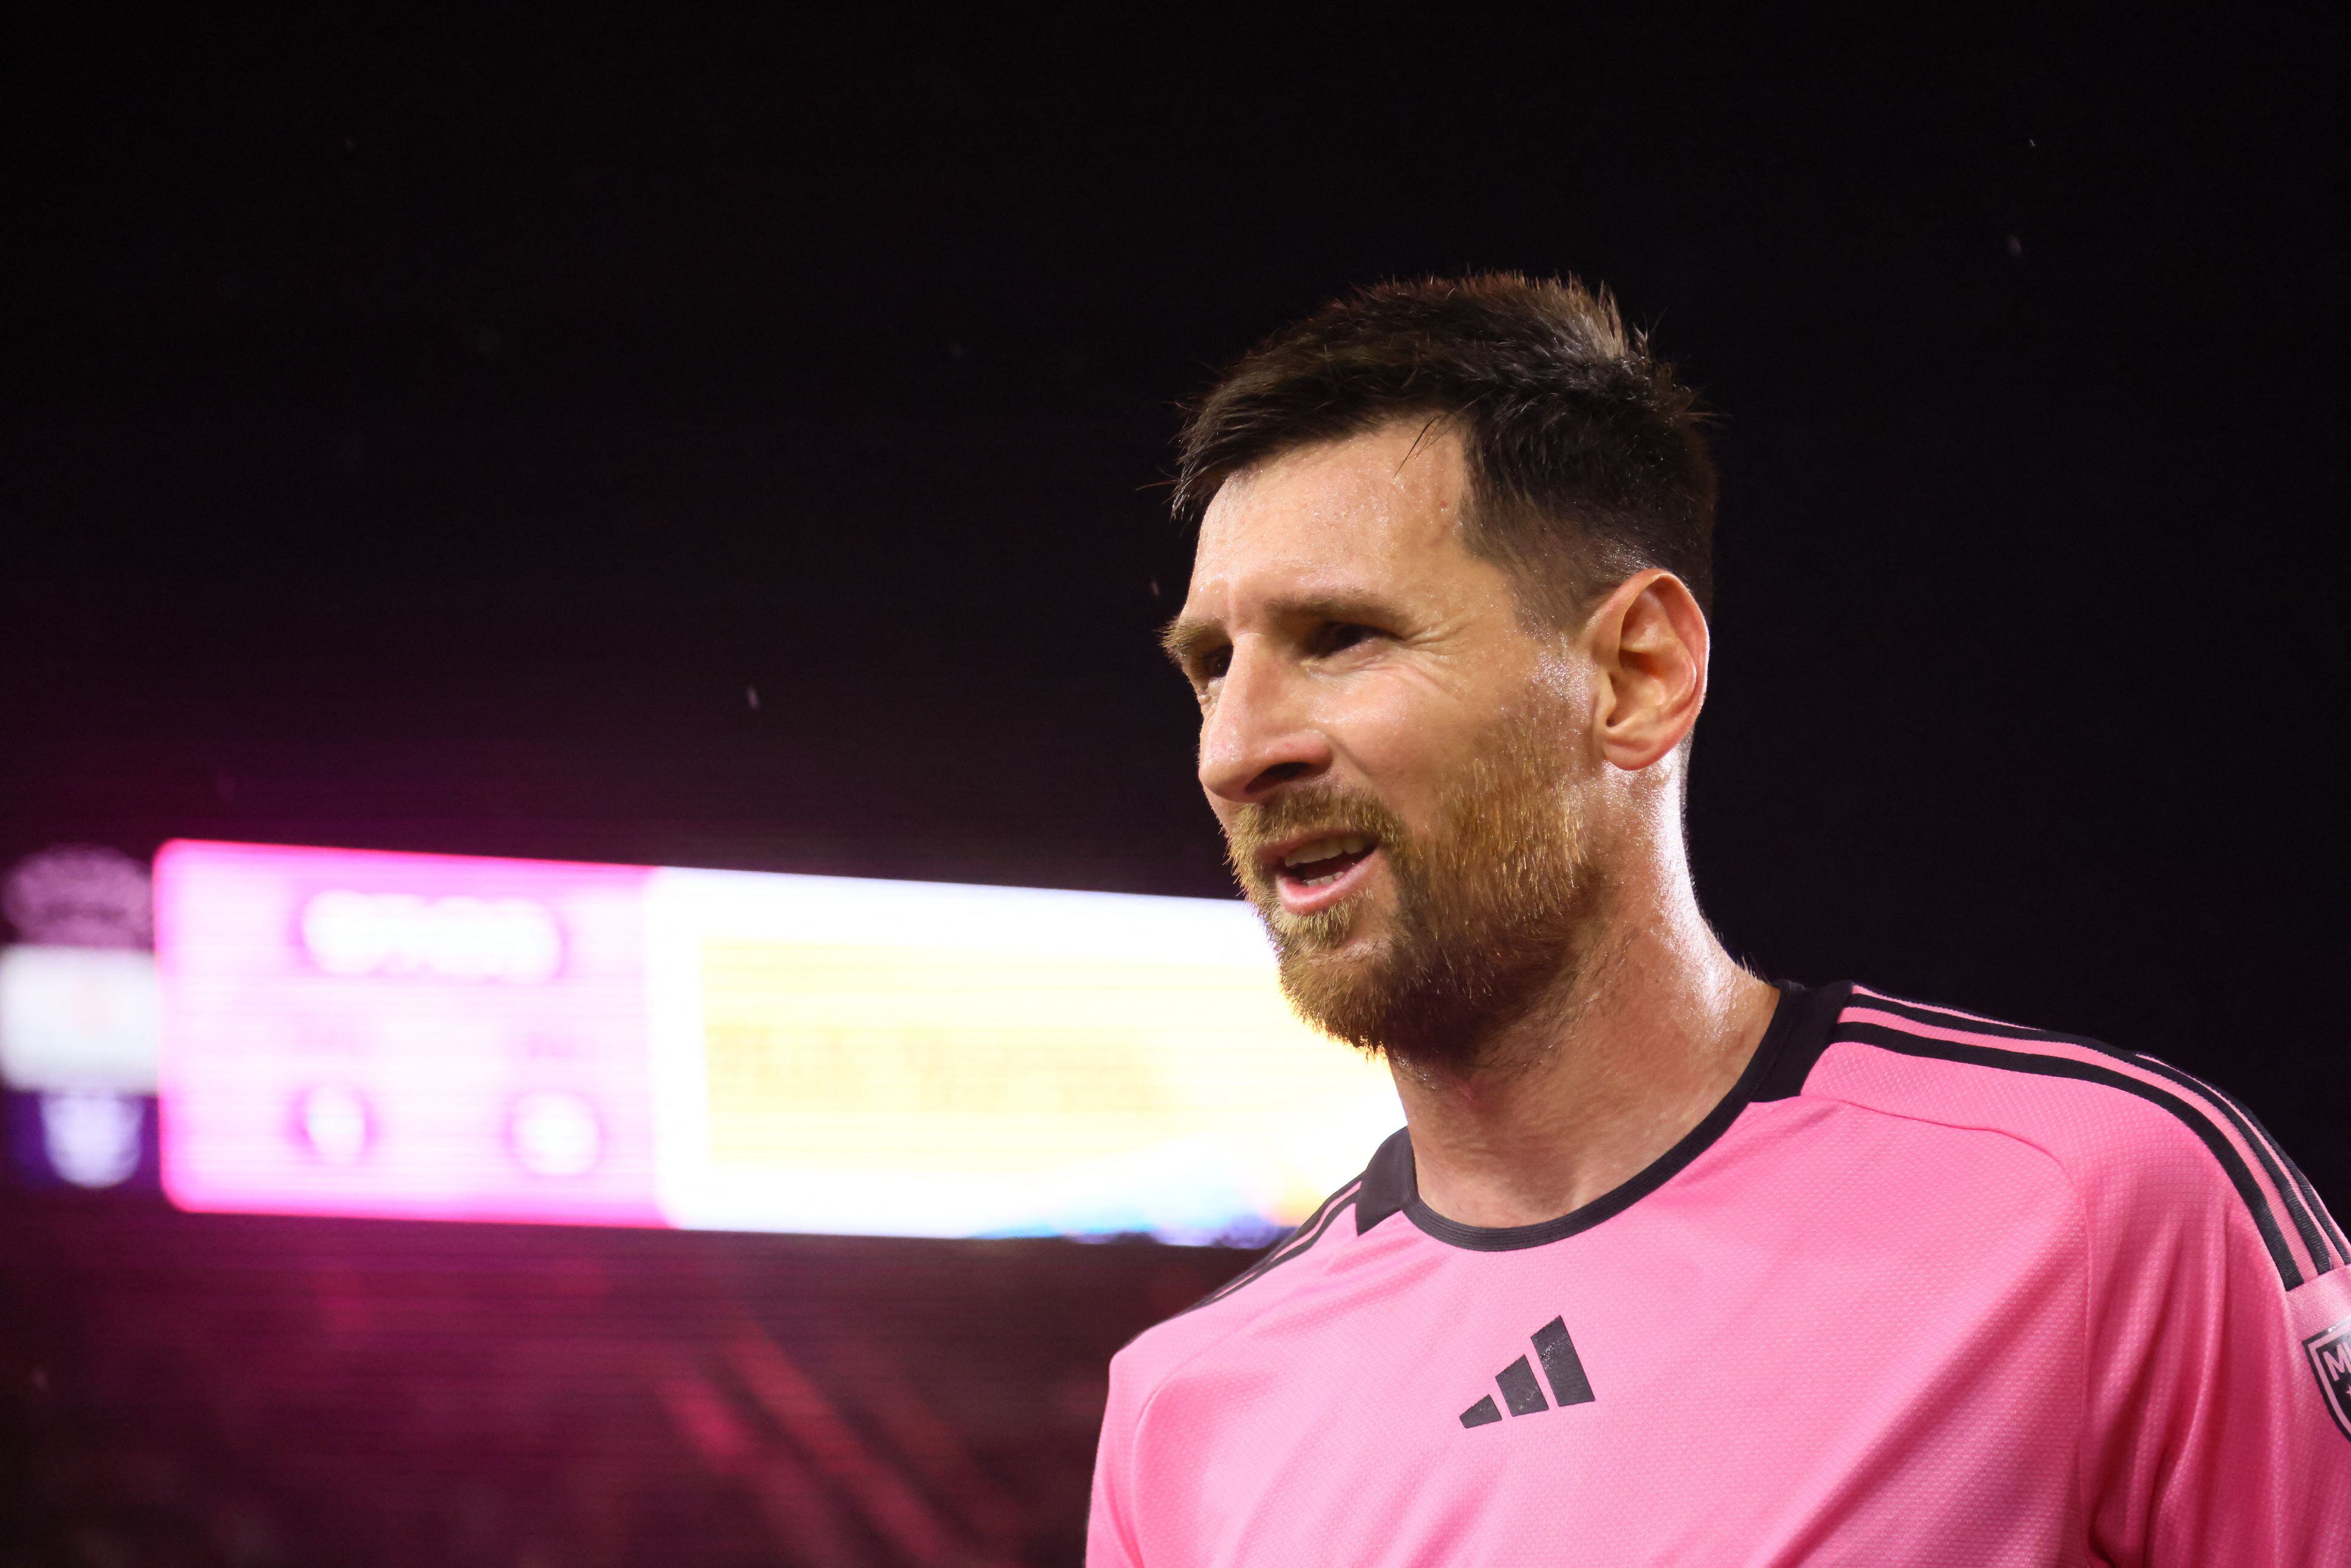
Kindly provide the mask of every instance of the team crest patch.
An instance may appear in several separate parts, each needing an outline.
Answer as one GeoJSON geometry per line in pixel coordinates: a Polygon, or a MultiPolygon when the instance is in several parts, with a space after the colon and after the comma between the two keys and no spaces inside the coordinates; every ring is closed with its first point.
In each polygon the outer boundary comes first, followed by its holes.
{"type": "Polygon", "coordinates": [[[2347,1317],[2303,1342],[2333,1418],[2347,1437],[2351,1437],[2351,1317],[2347,1317]]]}

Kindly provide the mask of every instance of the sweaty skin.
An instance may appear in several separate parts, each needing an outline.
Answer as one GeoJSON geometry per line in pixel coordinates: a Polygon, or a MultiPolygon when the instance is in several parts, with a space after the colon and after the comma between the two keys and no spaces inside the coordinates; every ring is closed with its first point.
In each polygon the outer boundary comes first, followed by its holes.
{"type": "Polygon", "coordinates": [[[1263,859],[1280,898],[1268,918],[1280,924],[1344,907],[1346,935],[1318,962],[1375,965],[1394,930],[1397,891],[1377,848],[1318,886],[1280,869],[1290,842],[1252,843],[1241,814],[1292,793],[1331,789],[1370,796],[1416,835],[1432,830],[1449,781],[1505,711],[1542,704],[1557,713],[1557,764],[1599,892],[1594,910],[1539,1005],[1479,1044],[1473,1065],[1448,1071],[1392,1059],[1425,1202],[1455,1221],[1489,1227],[1540,1223],[1606,1194],[1675,1145],[1729,1092],[1768,1025],[1778,993],[1731,959],[1700,914],[1690,880],[1680,811],[1680,748],[1704,701],[1708,629],[1685,585],[1662,570],[1639,571],[1602,597],[1581,625],[1562,629],[1531,622],[1504,570],[1464,543],[1466,468],[1457,436],[1415,421],[1280,455],[1226,482],[1204,518],[1187,598],[1165,641],[1201,704],[1198,779],[1229,838],[1263,859]]]}

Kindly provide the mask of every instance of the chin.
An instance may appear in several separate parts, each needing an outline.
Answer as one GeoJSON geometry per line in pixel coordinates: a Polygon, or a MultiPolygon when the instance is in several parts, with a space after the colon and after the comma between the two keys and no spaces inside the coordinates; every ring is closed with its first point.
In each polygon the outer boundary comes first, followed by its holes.
{"type": "Polygon", "coordinates": [[[1322,1031],[1364,1049],[1373,1049],[1366,1024],[1382,1011],[1380,1000],[1391,988],[1389,945],[1370,935],[1351,935],[1334,946],[1289,941],[1280,944],[1280,977],[1282,990],[1299,1014],[1322,1031]]]}

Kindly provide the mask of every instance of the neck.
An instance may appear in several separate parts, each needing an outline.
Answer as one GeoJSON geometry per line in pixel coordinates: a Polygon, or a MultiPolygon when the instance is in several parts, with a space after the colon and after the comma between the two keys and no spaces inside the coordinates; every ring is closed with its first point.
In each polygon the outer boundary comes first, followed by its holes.
{"type": "Polygon", "coordinates": [[[1778,992],[1732,960],[1703,920],[1679,855],[1656,873],[1616,885],[1609,914],[1552,997],[1491,1041],[1476,1069],[1462,1075],[1395,1068],[1410,1134],[1421,1197],[1437,1212],[1461,1223],[1491,1228],[1539,1223],[1570,1212],[1621,1185],[1673,1146],[1729,1092],[1769,1025],[1778,992]]]}

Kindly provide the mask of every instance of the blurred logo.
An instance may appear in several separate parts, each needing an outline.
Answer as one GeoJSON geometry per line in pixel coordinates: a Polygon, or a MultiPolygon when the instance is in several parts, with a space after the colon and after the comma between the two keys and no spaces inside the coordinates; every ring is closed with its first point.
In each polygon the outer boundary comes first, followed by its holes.
{"type": "Polygon", "coordinates": [[[359,1164],[375,1141],[374,1120],[367,1101],[358,1091],[346,1085],[330,1083],[315,1086],[298,1097],[294,1109],[295,1130],[299,1140],[321,1164],[347,1167],[359,1164]]]}
{"type": "Polygon", "coordinates": [[[0,889],[0,908],[26,942],[66,946],[141,948],[152,945],[152,903],[149,872],[141,862],[115,849],[86,845],[61,845],[28,856],[14,868],[0,889]]]}
{"type": "Polygon", "coordinates": [[[317,894],[304,905],[299,923],[300,941],[312,962],[325,974],[348,977],[375,976],[538,985],[554,977],[562,966],[561,931],[552,913],[541,904],[519,898],[486,899],[465,895],[428,898],[418,895],[334,890],[317,894]]]}
{"type": "Polygon", "coordinates": [[[65,1181],[89,1189],[116,1186],[135,1174],[141,1160],[144,1103],[140,1098],[100,1092],[70,1092],[44,1094],[40,1100],[43,1142],[51,1169],[65,1181]]]}
{"type": "Polygon", "coordinates": [[[508,1143],[517,1163],[535,1176],[567,1178],[585,1175],[595,1166],[602,1153],[604,1131],[591,1106],[580,1096],[565,1091],[547,1090],[526,1092],[516,1101],[509,1114],[508,1143]]]}

